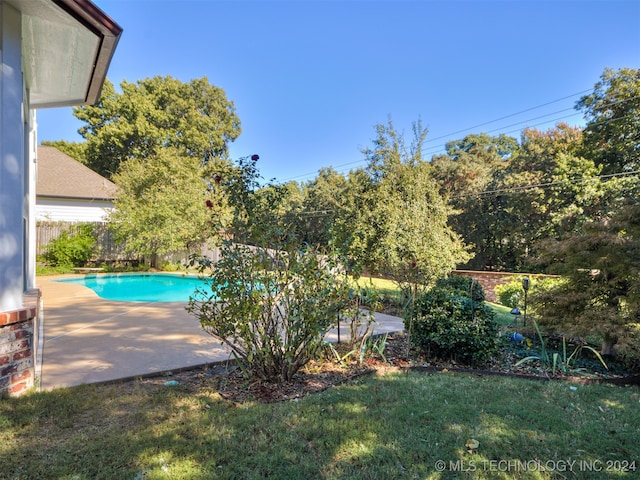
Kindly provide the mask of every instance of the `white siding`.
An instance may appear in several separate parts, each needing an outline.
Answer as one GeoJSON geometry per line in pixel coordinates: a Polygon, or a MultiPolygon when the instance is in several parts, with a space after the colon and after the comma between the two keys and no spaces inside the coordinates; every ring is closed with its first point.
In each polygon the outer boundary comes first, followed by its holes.
{"type": "Polygon", "coordinates": [[[86,201],[80,200],[76,201],[68,199],[48,199],[38,198],[36,204],[36,221],[43,221],[87,222],[101,222],[105,221],[108,214],[113,208],[112,202],[104,201],[86,201]]]}
{"type": "Polygon", "coordinates": [[[24,110],[27,100],[24,96],[24,84],[22,75],[21,48],[21,14],[6,2],[0,2],[0,311],[10,311],[22,307],[23,293],[26,289],[27,280],[25,276],[26,236],[26,224],[24,199],[28,197],[24,146],[26,141],[24,110]]]}

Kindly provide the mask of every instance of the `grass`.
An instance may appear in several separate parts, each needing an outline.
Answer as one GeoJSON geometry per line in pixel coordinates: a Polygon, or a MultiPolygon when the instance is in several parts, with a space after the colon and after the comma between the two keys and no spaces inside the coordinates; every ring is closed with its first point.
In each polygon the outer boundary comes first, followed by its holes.
{"type": "Polygon", "coordinates": [[[473,478],[595,478],[589,468],[601,467],[598,478],[636,478],[633,472],[624,472],[622,467],[640,467],[640,445],[637,441],[637,426],[640,422],[640,389],[598,385],[576,386],[561,382],[545,382],[495,377],[477,377],[448,373],[395,372],[370,377],[295,401],[272,404],[232,404],[220,398],[213,388],[193,389],[141,383],[83,386],[0,400],[0,479],[247,479],[270,478],[286,479],[473,478]],[[538,458],[544,468],[567,468],[568,462],[576,461],[573,472],[553,472],[531,467],[538,458]],[[464,445],[472,438],[480,444],[472,452],[464,445]],[[466,473],[454,470],[459,468],[476,469],[466,473]],[[444,462],[444,472],[438,472],[439,461],[444,462]],[[528,465],[528,472],[516,465],[528,465]]]}
{"type": "MultiPolygon", "coordinates": [[[[495,314],[495,319],[498,324],[504,326],[513,326],[514,322],[514,315],[511,314],[511,308],[504,306],[500,304],[489,302],[484,302],[492,308],[495,314]]],[[[519,323],[521,326],[522,322],[522,318],[520,318],[519,323]]]]}

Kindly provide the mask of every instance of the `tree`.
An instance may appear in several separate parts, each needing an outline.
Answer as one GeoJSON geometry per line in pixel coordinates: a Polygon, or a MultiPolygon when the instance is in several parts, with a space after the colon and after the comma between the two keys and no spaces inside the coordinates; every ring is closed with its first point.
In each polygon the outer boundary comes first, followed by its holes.
{"type": "Polygon", "coordinates": [[[473,248],[474,256],[463,268],[480,269],[490,269],[503,268],[508,261],[509,256],[505,250],[505,245],[501,240],[501,226],[504,219],[503,199],[498,196],[482,193],[496,189],[495,184],[513,156],[518,154],[519,146],[516,139],[502,134],[495,137],[483,133],[468,135],[462,139],[446,143],[446,155],[440,155],[432,157],[433,175],[440,187],[440,191],[454,211],[449,221],[450,225],[473,248]]]}
{"type": "MultiPolygon", "coordinates": [[[[560,203],[565,212],[571,212],[570,201],[581,207],[585,213],[581,221],[563,232],[555,229],[556,236],[541,244],[540,253],[543,260],[552,272],[562,274],[565,281],[531,297],[539,305],[540,323],[560,332],[582,336],[598,336],[602,342],[601,353],[610,353],[614,344],[618,344],[625,352],[638,358],[640,354],[640,265],[637,260],[640,256],[640,207],[637,200],[639,188],[636,171],[640,168],[640,70],[625,69],[605,70],[593,93],[582,98],[576,106],[584,110],[588,123],[582,135],[582,141],[573,151],[564,153],[589,158],[582,163],[596,173],[603,173],[602,178],[596,182],[570,184],[560,203]]],[[[553,226],[555,220],[551,217],[548,223],[553,226]]]]}
{"type": "Polygon", "coordinates": [[[587,121],[584,136],[584,155],[592,159],[603,168],[604,174],[615,174],[640,170],[640,69],[623,68],[618,70],[605,69],[599,82],[595,83],[594,92],[583,97],[576,103],[576,108],[584,111],[584,116],[587,121]]]}
{"type": "Polygon", "coordinates": [[[583,338],[594,336],[602,339],[601,353],[610,354],[615,344],[636,358],[640,357],[640,205],[636,199],[630,199],[611,219],[601,219],[585,224],[580,232],[573,233],[558,241],[551,241],[545,252],[555,266],[557,272],[563,275],[564,281],[532,296],[531,300],[540,316],[540,323],[563,334],[576,335],[583,338]]]}
{"type": "Polygon", "coordinates": [[[548,238],[559,238],[566,233],[579,230],[584,223],[592,219],[603,195],[603,185],[598,176],[601,170],[591,160],[577,156],[581,146],[582,134],[581,130],[560,122],[556,127],[544,132],[534,129],[525,129],[522,134],[519,151],[509,163],[495,188],[504,196],[504,214],[501,229],[503,241],[512,249],[514,256],[511,268],[519,270],[530,270],[534,268],[537,243],[548,238]]]}
{"type": "Polygon", "coordinates": [[[205,77],[185,83],[171,77],[158,76],[133,83],[123,81],[120,86],[123,93],[117,93],[110,81],[105,81],[99,104],[74,108],[74,116],[87,123],[78,131],[86,139],[86,153],[88,166],[107,178],[111,178],[127,160],[147,158],[159,153],[162,148],[169,147],[176,149],[182,158],[195,158],[204,162],[217,158],[226,158],[228,143],[236,139],[240,133],[240,124],[232,102],[227,99],[223,90],[210,84],[205,77]]]}
{"type": "Polygon", "coordinates": [[[331,247],[332,242],[331,231],[347,194],[348,184],[346,177],[329,167],[320,169],[317,177],[304,186],[304,194],[298,216],[298,229],[305,242],[325,250],[331,247]]]}
{"type": "Polygon", "coordinates": [[[191,249],[202,244],[213,235],[219,234],[229,215],[221,191],[208,190],[203,178],[203,169],[200,159],[187,156],[173,148],[165,148],[144,159],[133,158],[128,160],[113,178],[120,191],[114,203],[115,208],[109,216],[110,227],[115,233],[118,240],[124,242],[128,251],[151,256],[154,267],[159,254],[191,249]]]}
{"type": "Polygon", "coordinates": [[[370,272],[390,276],[402,284],[428,284],[440,277],[448,275],[457,264],[466,262],[470,257],[460,238],[446,223],[451,210],[440,197],[436,184],[430,175],[430,165],[421,159],[421,151],[427,132],[418,121],[413,127],[414,139],[410,145],[406,145],[403,136],[396,131],[390,121],[388,125],[378,125],[376,129],[378,136],[374,142],[374,148],[363,150],[369,164],[366,168],[352,173],[349,178],[350,190],[347,200],[342,207],[334,229],[336,241],[346,252],[353,265],[365,266],[370,272]]]}

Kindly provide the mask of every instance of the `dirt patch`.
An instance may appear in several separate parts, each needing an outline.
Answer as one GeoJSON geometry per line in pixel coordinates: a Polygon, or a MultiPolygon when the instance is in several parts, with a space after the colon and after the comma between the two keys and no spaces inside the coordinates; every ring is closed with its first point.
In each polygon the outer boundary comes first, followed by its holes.
{"type": "MultiPolygon", "coordinates": [[[[628,376],[617,374],[602,376],[578,377],[557,373],[553,375],[536,363],[529,363],[516,367],[518,356],[507,347],[501,349],[491,362],[482,369],[473,369],[452,361],[428,361],[418,356],[409,348],[407,336],[403,333],[395,333],[388,336],[383,357],[376,354],[369,354],[362,363],[355,360],[341,364],[329,355],[322,361],[312,361],[289,382],[275,384],[263,381],[247,379],[239,368],[232,363],[220,364],[181,371],[167,372],[161,376],[149,377],[139,380],[145,384],[177,385],[194,392],[203,389],[214,389],[224,398],[235,403],[251,402],[268,403],[302,398],[307,395],[320,392],[337,385],[344,384],[364,375],[376,373],[381,374],[396,370],[444,371],[468,373],[479,375],[496,375],[526,378],[540,380],[562,380],[582,383],[605,382],[616,384],[640,384],[640,376],[628,376]]],[[[336,347],[346,353],[349,347],[343,344],[336,347]]]]}

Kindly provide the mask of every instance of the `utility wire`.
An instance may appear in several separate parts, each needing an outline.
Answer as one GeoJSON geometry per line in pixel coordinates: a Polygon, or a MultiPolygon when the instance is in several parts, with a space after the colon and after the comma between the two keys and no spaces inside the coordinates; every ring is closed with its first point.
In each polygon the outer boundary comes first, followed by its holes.
{"type": "Polygon", "coordinates": [[[558,185],[571,184],[585,183],[596,180],[600,180],[617,177],[636,175],[640,174],[640,171],[631,171],[629,172],[622,172],[611,174],[607,174],[590,177],[583,177],[559,181],[542,183],[517,186],[479,192],[475,192],[449,197],[451,199],[456,199],[474,196],[481,197],[504,193],[519,192],[536,188],[545,188],[558,185]]]}
{"type": "MultiPolygon", "coordinates": [[[[544,107],[591,91],[590,88],[589,90],[585,90],[548,102],[511,114],[492,120],[446,134],[441,136],[426,140],[425,143],[433,142],[448,137],[494,123],[544,107]]],[[[279,183],[286,183],[291,180],[312,175],[316,175],[318,171],[298,175],[284,179],[279,183]]],[[[338,168],[364,162],[362,160],[358,160],[338,165],[332,168],[338,168]]],[[[518,123],[524,123],[531,120],[526,120],[518,123]]],[[[564,109],[567,110],[572,110],[575,108],[571,107],[570,109],[564,109]]]]}
{"type": "MultiPolygon", "coordinates": [[[[490,124],[544,107],[585,93],[592,90],[584,90],[579,92],[514,113],[483,123],[434,138],[425,140],[425,143],[429,143],[490,124]]],[[[504,131],[505,128],[515,127],[524,124],[528,124],[526,128],[532,128],[552,122],[557,122],[576,115],[563,115],[563,116],[535,124],[530,125],[529,122],[542,119],[556,114],[575,110],[574,106],[511,124],[503,126],[484,132],[488,134],[500,131],[506,135],[521,131],[522,127],[508,131],[504,131]]],[[[338,165],[332,168],[338,173],[342,173],[350,170],[352,166],[365,163],[367,160],[360,159],[338,165]]],[[[447,143],[428,147],[422,150],[421,154],[425,155],[434,154],[443,148],[447,143]]],[[[616,105],[640,98],[637,94],[636,96],[615,101],[604,104],[601,108],[611,107],[616,105]]],[[[277,183],[283,184],[296,179],[317,175],[318,171],[315,172],[298,175],[283,180],[277,183]]],[[[603,122],[592,123],[597,126],[603,122]]]]}
{"type": "MultiPolygon", "coordinates": [[[[640,169],[634,171],[613,173],[611,174],[605,174],[589,177],[582,177],[559,181],[531,184],[484,191],[461,194],[449,197],[447,200],[459,199],[469,197],[484,197],[506,193],[517,193],[536,188],[540,188],[545,189],[554,186],[569,184],[577,184],[586,183],[597,180],[604,180],[619,177],[623,177],[635,175],[640,175],[640,169]]],[[[303,216],[314,217],[318,216],[320,217],[337,212],[334,209],[329,209],[304,212],[306,211],[297,212],[296,215],[303,216]]]]}
{"type": "MultiPolygon", "coordinates": [[[[573,94],[508,115],[483,123],[434,138],[425,140],[425,144],[484,126],[531,111],[583,94],[592,90],[585,90],[573,94]]],[[[483,133],[493,133],[508,128],[524,124],[559,113],[574,110],[574,107],[564,109],[497,128],[483,133]]],[[[359,160],[348,162],[332,167],[336,172],[341,173],[349,170],[354,165],[365,163],[367,160],[359,160]],[[342,167],[350,167],[350,168],[340,168],[342,167]]],[[[277,183],[283,184],[296,179],[317,175],[318,171],[310,173],[302,174],[285,179],[277,183]]],[[[566,115],[532,125],[524,128],[531,128],[551,122],[556,122],[575,115],[566,115]]],[[[427,147],[420,153],[427,154],[432,154],[443,148],[446,144],[427,147]]],[[[601,107],[609,107],[636,99],[640,96],[635,96],[627,99],[621,99],[604,105],[601,107]]],[[[502,131],[503,134],[515,133],[522,130],[518,128],[507,132],[502,131]]],[[[600,124],[600,122],[594,124],[600,124]]]]}

